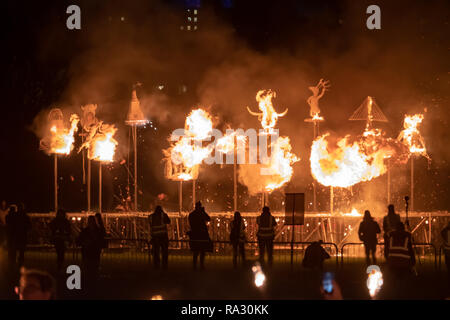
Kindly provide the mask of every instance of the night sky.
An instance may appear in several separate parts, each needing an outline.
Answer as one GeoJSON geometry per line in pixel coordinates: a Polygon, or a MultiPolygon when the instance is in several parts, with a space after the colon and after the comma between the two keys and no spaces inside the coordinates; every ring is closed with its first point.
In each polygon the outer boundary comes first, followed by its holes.
{"type": "MultiPolygon", "coordinates": [[[[39,149],[39,121],[52,107],[61,107],[67,119],[72,111],[80,114],[80,106],[89,103],[99,104],[98,118],[117,125],[119,146],[115,162],[104,170],[104,209],[113,210],[125,190],[127,174],[122,160],[128,160],[128,128],[124,124],[133,84],[138,81],[143,83],[138,92],[144,111],[157,129],[149,126],[139,131],[140,209],[148,210],[157,195],[163,192],[169,196],[168,209],[176,209],[177,183],[165,180],[162,149],[169,147],[167,139],[173,129],[183,127],[185,117],[194,106],[203,105],[217,118],[216,128],[258,128],[259,123],[244,110],[246,106],[256,109],[255,95],[258,90],[271,88],[278,93],[274,105],[279,112],[289,107],[289,116],[278,121],[279,132],[290,137],[293,150],[302,160],[293,166],[295,173],[287,189],[310,193],[309,150],[313,131],[303,120],[308,117],[308,88],[322,78],[330,80],[332,88],[319,103],[326,121],[321,126],[321,133],[329,131],[340,136],[361,132],[364,124],[347,121],[367,95],[373,96],[389,120],[388,124],[376,124],[394,138],[401,129],[404,113],[426,112],[422,131],[432,162],[423,158],[416,161],[416,210],[449,210],[450,153],[448,145],[449,96],[450,92],[449,23],[450,1],[377,1],[382,13],[382,30],[367,30],[365,9],[374,1],[149,1],[90,0],[86,1],[6,1],[2,17],[8,27],[2,53],[5,66],[3,70],[1,131],[2,141],[0,198],[13,202],[24,202],[30,212],[47,212],[53,209],[53,159],[39,149]],[[81,6],[82,30],[68,30],[66,8],[72,4],[81,6]],[[187,9],[198,10],[198,30],[189,32],[179,27],[186,26],[187,9]]],[[[73,212],[85,209],[85,188],[82,182],[82,154],[77,152],[81,140],[78,136],[71,155],[60,159],[60,205],[73,212]]],[[[231,168],[212,166],[201,170],[198,196],[210,211],[228,211],[232,203],[231,168]]],[[[393,169],[393,202],[400,207],[409,189],[409,164],[393,169]]],[[[385,184],[385,175],[368,184],[355,186],[358,201],[373,197],[383,200],[385,184]]],[[[246,189],[242,184],[239,188],[241,211],[258,210],[258,198],[246,196],[246,189]]],[[[97,200],[97,165],[93,163],[93,207],[97,200]]],[[[276,191],[271,199],[274,208],[281,208],[282,191],[276,191]]],[[[190,207],[191,183],[185,185],[185,207],[190,207]]],[[[319,200],[324,211],[328,195],[324,193],[319,200]]]]}

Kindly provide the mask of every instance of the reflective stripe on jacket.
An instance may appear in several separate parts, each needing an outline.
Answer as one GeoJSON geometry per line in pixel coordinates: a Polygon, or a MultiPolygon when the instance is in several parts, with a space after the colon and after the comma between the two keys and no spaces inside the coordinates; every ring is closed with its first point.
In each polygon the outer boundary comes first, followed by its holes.
{"type": "Polygon", "coordinates": [[[269,216],[269,225],[267,226],[261,226],[260,222],[260,217],[257,218],[259,227],[257,234],[258,238],[265,239],[273,239],[275,235],[274,229],[273,226],[273,217],[271,216],[269,216]]]}
{"type": "Polygon", "coordinates": [[[153,220],[154,216],[152,216],[151,223],[151,235],[152,237],[156,237],[168,234],[167,227],[165,223],[164,222],[164,213],[161,213],[161,216],[160,225],[155,225],[153,224],[153,220]]]}
{"type": "Polygon", "coordinates": [[[444,241],[444,245],[443,246],[444,250],[448,252],[449,250],[450,252],[450,230],[447,230],[447,239],[448,240],[444,241]]]}
{"type": "Polygon", "coordinates": [[[389,249],[387,259],[390,266],[398,268],[407,268],[411,267],[414,263],[414,257],[411,256],[410,249],[409,237],[405,236],[404,239],[400,238],[394,239],[396,237],[390,237],[389,242],[389,249]],[[396,240],[396,245],[394,245],[394,240],[396,240]]]}

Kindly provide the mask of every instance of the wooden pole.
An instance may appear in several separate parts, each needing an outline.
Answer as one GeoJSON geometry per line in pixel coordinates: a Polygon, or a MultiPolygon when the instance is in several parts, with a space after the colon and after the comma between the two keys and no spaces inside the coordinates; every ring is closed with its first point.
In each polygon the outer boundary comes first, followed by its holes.
{"type": "MultiPolygon", "coordinates": [[[[315,212],[317,211],[316,200],[316,185],[313,177],[313,211],[315,212]]],[[[315,140],[317,136],[318,132],[318,125],[319,125],[317,121],[314,122],[313,131],[313,140],[315,140]]]]}
{"type": "Polygon", "coordinates": [[[237,210],[237,137],[234,137],[234,152],[233,171],[233,180],[234,184],[233,189],[233,196],[234,204],[233,208],[235,213],[237,210]]]}
{"type": "Polygon", "coordinates": [[[100,160],[99,165],[99,212],[102,213],[102,163],[100,160]]]}
{"type": "Polygon", "coordinates": [[[137,205],[138,193],[138,185],[137,166],[137,127],[135,124],[133,127],[133,132],[134,140],[133,138],[134,148],[134,209],[137,213],[138,209],[137,205]]]}
{"type": "Polygon", "coordinates": [[[294,234],[295,228],[294,216],[295,214],[295,194],[294,196],[293,202],[292,217],[292,227],[291,248],[291,268],[293,265],[294,250],[295,232],[294,234]]]}
{"type": "Polygon", "coordinates": [[[410,184],[411,184],[410,188],[411,198],[411,206],[410,211],[414,211],[414,157],[412,154],[411,159],[411,180],[410,184]]]}
{"type": "Polygon", "coordinates": [[[196,179],[193,179],[193,190],[192,203],[193,209],[195,209],[196,195],[196,179]]]}
{"type": "Polygon", "coordinates": [[[387,203],[390,204],[391,202],[391,182],[390,165],[390,161],[388,160],[387,177],[387,203]]]}
{"type": "Polygon", "coordinates": [[[87,212],[90,212],[91,210],[91,161],[92,160],[88,159],[88,165],[87,182],[87,212]]]}
{"type": "Polygon", "coordinates": [[[182,180],[180,180],[179,183],[179,213],[181,217],[182,207],[182,180]]]}
{"type": "Polygon", "coordinates": [[[58,176],[57,159],[57,155],[55,152],[54,157],[54,201],[55,215],[58,209],[58,176]]]}
{"type": "Polygon", "coordinates": [[[333,214],[334,210],[334,190],[333,186],[330,186],[330,214],[333,214]]]}

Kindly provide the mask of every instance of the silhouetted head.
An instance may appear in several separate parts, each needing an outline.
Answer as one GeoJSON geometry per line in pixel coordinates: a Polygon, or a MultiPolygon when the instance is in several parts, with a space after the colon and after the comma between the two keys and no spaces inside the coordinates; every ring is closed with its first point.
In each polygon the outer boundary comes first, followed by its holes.
{"type": "Polygon", "coordinates": [[[89,229],[93,229],[97,228],[97,224],[96,219],[94,216],[89,216],[87,222],[87,226],[89,229]]]}
{"type": "Polygon", "coordinates": [[[270,208],[268,206],[264,206],[262,210],[262,213],[265,214],[270,214],[270,208]]]}
{"type": "Polygon", "coordinates": [[[66,211],[62,209],[58,209],[56,214],[56,218],[61,219],[65,219],[66,217],[66,211]]]}
{"type": "Polygon", "coordinates": [[[364,215],[364,220],[371,220],[372,218],[369,210],[365,210],[364,215]]]}
{"type": "Polygon", "coordinates": [[[235,211],[237,212],[234,212],[234,220],[239,221],[241,220],[241,215],[239,211],[235,211]]]}
{"type": "Polygon", "coordinates": [[[9,213],[13,214],[17,213],[17,207],[14,203],[13,205],[10,205],[9,209],[9,213]]]}
{"type": "Polygon", "coordinates": [[[155,208],[154,212],[155,214],[159,214],[163,213],[163,210],[161,206],[159,205],[158,204],[155,208]]]}
{"type": "Polygon", "coordinates": [[[195,203],[195,209],[201,209],[202,207],[202,205],[200,201],[199,201],[195,203]]]}
{"type": "Polygon", "coordinates": [[[405,226],[403,222],[398,222],[396,226],[396,230],[399,231],[403,231],[405,230],[405,226]]]}
{"type": "Polygon", "coordinates": [[[15,291],[19,296],[19,300],[51,300],[55,298],[55,294],[56,288],[54,279],[51,275],[44,271],[21,268],[20,286],[15,287],[15,291]]]}
{"type": "Polygon", "coordinates": [[[321,239],[319,239],[316,243],[320,245],[323,244],[323,240],[321,239]]]}
{"type": "Polygon", "coordinates": [[[19,212],[24,213],[25,211],[25,204],[21,202],[22,203],[19,203],[17,210],[19,212]]]}
{"type": "Polygon", "coordinates": [[[389,204],[388,207],[388,215],[392,215],[395,214],[395,209],[393,204],[389,204]]]}

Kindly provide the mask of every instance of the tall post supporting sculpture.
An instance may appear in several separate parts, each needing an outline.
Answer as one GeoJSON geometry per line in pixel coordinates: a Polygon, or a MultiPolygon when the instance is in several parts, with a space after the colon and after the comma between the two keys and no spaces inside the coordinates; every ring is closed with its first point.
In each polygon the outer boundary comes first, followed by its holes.
{"type": "Polygon", "coordinates": [[[134,153],[134,207],[135,211],[138,211],[137,201],[138,197],[138,185],[137,166],[137,129],[136,125],[133,125],[133,133],[134,153]]]}
{"type": "Polygon", "coordinates": [[[137,87],[141,86],[141,83],[137,82],[133,87],[129,109],[125,123],[127,125],[132,126],[133,145],[134,153],[134,211],[138,211],[138,181],[137,158],[137,126],[145,126],[149,122],[144,115],[140,107],[140,103],[137,97],[136,90],[137,87]]]}
{"type": "Polygon", "coordinates": [[[334,212],[334,190],[333,186],[330,186],[330,214],[333,214],[334,212]]]}
{"type": "Polygon", "coordinates": [[[192,204],[193,209],[195,209],[196,195],[196,179],[191,180],[193,181],[193,189],[192,204]]]}
{"type": "Polygon", "coordinates": [[[91,210],[91,161],[92,160],[88,159],[88,165],[87,182],[87,212],[89,213],[91,210]]]}
{"type": "Polygon", "coordinates": [[[182,207],[182,180],[180,180],[179,183],[179,213],[181,217],[182,207]]]}
{"type": "Polygon", "coordinates": [[[55,215],[58,210],[58,178],[57,159],[57,155],[55,152],[54,157],[54,201],[55,215]]]}
{"type": "Polygon", "coordinates": [[[100,160],[99,165],[99,213],[102,213],[102,163],[100,160]]]}
{"type": "Polygon", "coordinates": [[[410,210],[413,211],[414,211],[414,155],[411,155],[411,172],[410,177],[411,175],[410,186],[410,190],[411,202],[411,206],[410,210]]]}
{"type": "Polygon", "coordinates": [[[237,210],[237,137],[235,136],[234,135],[233,140],[234,147],[233,150],[233,196],[233,207],[235,213],[237,210]]]}
{"type": "Polygon", "coordinates": [[[391,174],[390,169],[391,169],[390,165],[390,161],[388,160],[387,177],[387,203],[390,204],[391,202],[391,174]]]}
{"type": "MultiPolygon", "coordinates": [[[[323,97],[325,93],[330,87],[329,81],[325,81],[322,79],[320,79],[317,85],[308,87],[313,94],[313,95],[308,98],[307,102],[310,107],[310,114],[311,118],[305,119],[304,122],[313,122],[313,142],[319,134],[319,126],[320,122],[324,121],[324,118],[320,116],[319,100],[323,97]]],[[[313,211],[317,211],[316,188],[316,184],[314,179],[312,183],[313,191],[313,211]]]]}

